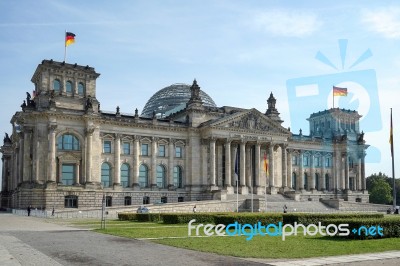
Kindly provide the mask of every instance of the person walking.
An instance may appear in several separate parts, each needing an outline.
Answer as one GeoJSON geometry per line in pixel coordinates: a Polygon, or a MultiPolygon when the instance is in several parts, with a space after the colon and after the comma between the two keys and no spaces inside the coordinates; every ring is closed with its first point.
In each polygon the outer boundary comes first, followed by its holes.
{"type": "Polygon", "coordinates": [[[31,205],[29,205],[27,209],[28,215],[29,216],[30,216],[31,210],[31,205]]]}
{"type": "Polygon", "coordinates": [[[193,213],[196,213],[197,209],[196,210],[196,205],[194,205],[193,209],[193,213]]]}

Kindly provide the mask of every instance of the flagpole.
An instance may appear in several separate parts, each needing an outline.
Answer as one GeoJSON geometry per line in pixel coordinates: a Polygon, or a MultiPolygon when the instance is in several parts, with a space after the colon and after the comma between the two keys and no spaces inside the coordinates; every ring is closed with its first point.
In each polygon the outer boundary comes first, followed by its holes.
{"type": "Polygon", "coordinates": [[[394,160],[394,156],[393,139],[393,129],[392,112],[392,108],[389,109],[391,110],[390,117],[390,137],[392,161],[392,168],[393,186],[393,209],[395,212],[396,208],[396,190],[395,177],[394,160]]]}
{"type": "Polygon", "coordinates": [[[65,47],[64,52],[64,62],[66,62],[66,53],[67,47],[65,37],[66,39],[66,32],[67,32],[65,29],[64,40],[64,49],[65,47]]]}

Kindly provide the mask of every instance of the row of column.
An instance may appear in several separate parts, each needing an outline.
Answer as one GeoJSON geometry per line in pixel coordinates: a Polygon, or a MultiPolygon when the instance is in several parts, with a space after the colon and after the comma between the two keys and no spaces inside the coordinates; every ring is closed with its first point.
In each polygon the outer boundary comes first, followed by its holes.
{"type": "MultiPolygon", "coordinates": [[[[254,186],[258,187],[261,186],[261,179],[266,177],[265,172],[261,171],[261,167],[264,162],[261,156],[261,145],[269,145],[267,158],[268,164],[268,180],[266,180],[267,186],[271,187],[275,187],[275,169],[274,146],[277,145],[281,146],[282,150],[282,178],[283,182],[281,186],[286,187],[291,183],[290,178],[288,178],[288,165],[291,170],[291,165],[287,159],[286,145],[282,144],[266,143],[256,143],[248,146],[246,141],[240,141],[239,145],[240,157],[239,156],[240,164],[240,186],[254,186]],[[251,184],[251,180],[253,175],[250,157],[251,147],[255,148],[254,168],[255,184],[251,184]]],[[[232,148],[232,140],[226,139],[224,144],[225,148],[225,186],[235,186],[236,175],[235,171],[236,155],[237,150],[232,148]]],[[[209,156],[210,172],[210,186],[216,186],[217,169],[216,164],[217,159],[216,156],[216,139],[210,138],[209,145],[210,152],[209,156]]]]}
{"type": "MultiPolygon", "coordinates": [[[[274,146],[279,145],[282,150],[282,188],[293,188],[292,173],[293,173],[292,158],[292,154],[293,150],[288,151],[285,144],[266,143],[268,146],[268,181],[267,186],[272,188],[276,186],[275,181],[275,169],[274,146]]],[[[260,186],[262,177],[261,172],[261,143],[257,143],[252,146],[255,148],[255,184],[249,184],[252,176],[249,157],[250,153],[250,147],[246,145],[246,141],[241,141],[239,145],[240,153],[240,182],[241,186],[246,186],[246,182],[250,186],[260,186]]],[[[346,152],[342,158],[342,162],[334,163],[330,181],[329,184],[330,188],[335,189],[342,188],[346,190],[350,190],[349,173],[349,157],[346,152]],[[340,182],[344,183],[341,186],[340,182]]],[[[235,175],[236,150],[231,148],[232,140],[226,139],[224,144],[225,148],[225,186],[228,187],[234,185],[235,175]]],[[[216,163],[216,139],[211,138],[209,143],[210,153],[210,185],[215,187],[217,174],[216,163]]],[[[357,174],[353,186],[358,190],[366,190],[365,167],[364,156],[358,159],[357,174]]],[[[296,186],[295,190],[300,190],[304,188],[304,176],[305,170],[303,164],[303,152],[300,152],[299,175],[297,175],[296,186]]],[[[309,188],[316,189],[315,175],[316,169],[314,166],[314,156],[311,156],[310,165],[310,177],[308,180],[309,188]]],[[[321,190],[326,190],[325,175],[325,157],[322,156],[321,166],[322,170],[319,174],[319,181],[321,190]]],[[[337,162],[337,156],[333,159],[337,162]]]]}

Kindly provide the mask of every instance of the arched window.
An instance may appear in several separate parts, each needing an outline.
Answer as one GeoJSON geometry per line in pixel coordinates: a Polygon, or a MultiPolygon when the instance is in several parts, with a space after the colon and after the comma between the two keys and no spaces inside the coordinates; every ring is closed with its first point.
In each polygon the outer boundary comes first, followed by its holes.
{"type": "Polygon", "coordinates": [[[314,176],[315,180],[315,189],[319,190],[319,174],[317,173],[315,173],[315,178],[314,176]]]}
{"type": "Polygon", "coordinates": [[[182,174],[182,170],[180,166],[175,166],[173,170],[173,178],[174,186],[177,188],[182,188],[183,186],[182,174]]]}
{"type": "Polygon", "coordinates": [[[296,189],[297,176],[295,172],[293,172],[292,175],[292,188],[295,189],[296,189]]]}
{"type": "Polygon", "coordinates": [[[101,180],[103,187],[110,187],[111,181],[111,168],[109,164],[107,163],[103,163],[101,167],[101,180]]]}
{"type": "Polygon", "coordinates": [[[121,186],[124,187],[128,187],[129,183],[129,176],[130,169],[129,165],[124,163],[123,165],[122,163],[120,170],[121,182],[121,186]]]}
{"type": "Polygon", "coordinates": [[[329,190],[329,175],[327,172],[325,175],[325,188],[328,192],[329,190]]]}
{"type": "Polygon", "coordinates": [[[71,81],[67,81],[66,84],[66,92],[68,93],[72,93],[73,91],[73,85],[71,81]]]}
{"type": "Polygon", "coordinates": [[[80,150],[80,146],[78,138],[71,134],[65,134],[63,135],[58,137],[57,146],[58,146],[58,150],[80,150]]]}
{"type": "Polygon", "coordinates": [[[59,80],[57,79],[56,78],[53,82],[53,89],[55,92],[59,92],[61,88],[61,84],[59,80]]]}
{"type": "Polygon", "coordinates": [[[84,91],[85,89],[83,83],[79,83],[78,86],[78,94],[80,95],[84,95],[84,91]]]}
{"type": "Polygon", "coordinates": [[[142,164],[139,168],[139,186],[145,188],[143,187],[148,187],[148,168],[147,166],[142,164]]]}
{"type": "Polygon", "coordinates": [[[166,183],[165,180],[165,167],[161,165],[158,165],[157,168],[157,178],[156,183],[157,181],[157,187],[160,188],[165,188],[166,183]]]}
{"type": "Polygon", "coordinates": [[[307,173],[304,173],[303,178],[303,183],[304,187],[303,185],[304,189],[306,189],[307,191],[308,187],[308,177],[307,173]]]}

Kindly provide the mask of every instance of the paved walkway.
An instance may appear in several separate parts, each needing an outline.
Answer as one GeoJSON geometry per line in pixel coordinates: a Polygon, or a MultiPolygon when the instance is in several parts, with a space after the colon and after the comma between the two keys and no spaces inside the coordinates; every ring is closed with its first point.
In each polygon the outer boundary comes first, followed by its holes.
{"type": "Polygon", "coordinates": [[[400,265],[400,251],[394,251],[378,253],[341,256],[293,260],[253,259],[243,259],[175,248],[152,243],[145,241],[133,240],[95,233],[85,230],[52,223],[45,219],[0,213],[0,265],[4,266],[25,265],[117,265],[244,265],[273,265],[277,266],[296,265],[361,265],[365,266],[380,265],[400,265]],[[119,254],[115,256],[109,254],[119,254]]]}

